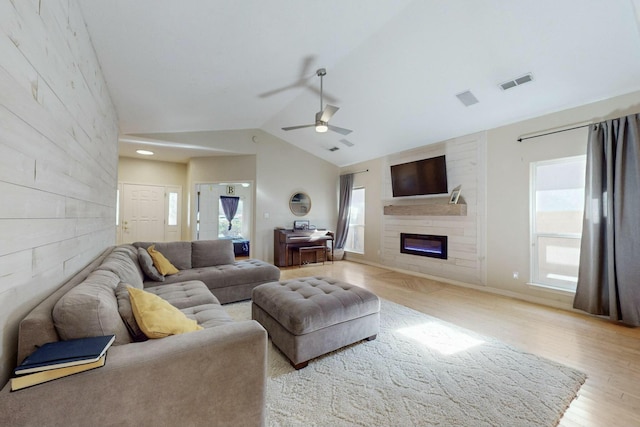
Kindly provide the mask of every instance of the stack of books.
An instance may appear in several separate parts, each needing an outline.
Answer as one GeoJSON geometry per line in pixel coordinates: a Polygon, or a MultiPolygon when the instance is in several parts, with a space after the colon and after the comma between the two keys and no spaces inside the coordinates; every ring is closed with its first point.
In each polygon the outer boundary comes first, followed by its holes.
{"type": "Polygon", "coordinates": [[[43,345],[25,359],[14,371],[15,377],[11,379],[11,390],[14,391],[77,373],[104,366],[106,359],[106,352],[114,341],[115,335],[102,336],[47,343],[43,345]]]}

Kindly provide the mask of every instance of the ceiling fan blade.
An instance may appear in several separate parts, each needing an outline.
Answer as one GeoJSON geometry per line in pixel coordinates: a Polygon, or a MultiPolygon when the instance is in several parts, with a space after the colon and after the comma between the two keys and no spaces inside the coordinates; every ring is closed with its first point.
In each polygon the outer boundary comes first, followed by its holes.
{"type": "Polygon", "coordinates": [[[288,131],[293,130],[310,127],[314,127],[316,125],[314,124],[310,124],[308,125],[303,125],[288,127],[283,127],[282,130],[288,131]]]}
{"type": "Polygon", "coordinates": [[[326,105],[320,117],[320,121],[327,122],[328,122],[331,118],[339,109],[339,107],[334,106],[330,105],[326,105]]]}
{"type": "Polygon", "coordinates": [[[348,129],[335,126],[329,124],[328,126],[329,130],[339,133],[343,135],[347,135],[354,131],[348,129]]]}
{"type": "Polygon", "coordinates": [[[298,86],[297,82],[296,84],[292,84],[275,89],[264,92],[258,95],[261,98],[266,98],[277,94],[294,88],[298,86]]]}

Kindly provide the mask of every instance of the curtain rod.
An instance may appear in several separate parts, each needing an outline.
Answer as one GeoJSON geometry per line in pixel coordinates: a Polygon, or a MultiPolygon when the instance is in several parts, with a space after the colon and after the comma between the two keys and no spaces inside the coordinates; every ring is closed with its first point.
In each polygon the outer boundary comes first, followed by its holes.
{"type": "Polygon", "coordinates": [[[592,123],[588,123],[590,124],[587,124],[570,128],[554,131],[541,134],[528,137],[520,138],[516,141],[521,142],[525,140],[536,138],[549,135],[563,132],[582,128],[588,127],[592,125],[592,123]]]}
{"type": "Polygon", "coordinates": [[[350,172],[350,174],[354,174],[355,176],[355,174],[364,173],[369,171],[369,169],[367,169],[363,170],[354,172],[350,172]]]}

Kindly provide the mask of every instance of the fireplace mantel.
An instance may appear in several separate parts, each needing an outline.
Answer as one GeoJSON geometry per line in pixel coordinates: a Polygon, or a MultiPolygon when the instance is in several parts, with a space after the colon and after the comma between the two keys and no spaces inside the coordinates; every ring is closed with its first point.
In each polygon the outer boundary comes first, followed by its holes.
{"type": "Polygon", "coordinates": [[[407,205],[390,205],[384,206],[384,215],[422,216],[467,216],[467,203],[449,204],[448,201],[443,203],[431,203],[407,205]]]}

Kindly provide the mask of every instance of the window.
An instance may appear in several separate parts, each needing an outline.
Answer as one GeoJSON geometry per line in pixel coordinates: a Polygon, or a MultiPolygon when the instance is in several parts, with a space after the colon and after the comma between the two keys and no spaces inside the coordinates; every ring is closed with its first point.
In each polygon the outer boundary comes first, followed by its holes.
{"type": "Polygon", "coordinates": [[[116,226],[119,226],[120,207],[120,190],[118,187],[116,195],[116,226]]]}
{"type": "Polygon", "coordinates": [[[578,274],[584,203],[584,192],[586,161],[586,156],[573,157],[532,163],[531,170],[531,204],[532,208],[531,221],[531,257],[532,269],[531,279],[534,284],[575,292],[578,274]]]}
{"type": "Polygon", "coordinates": [[[167,225],[171,226],[176,226],[178,222],[178,192],[169,192],[168,215],[167,225]]]}
{"type": "Polygon", "coordinates": [[[222,202],[218,201],[218,238],[243,238],[243,228],[246,224],[243,224],[244,203],[241,197],[238,203],[238,207],[235,215],[231,223],[232,225],[231,231],[229,228],[229,222],[226,217],[222,206],[222,202]]]}
{"type": "Polygon", "coordinates": [[[359,188],[354,190],[353,188],[349,214],[350,221],[348,228],[347,239],[345,245],[345,250],[351,252],[364,253],[365,212],[365,188],[359,188]]]}

